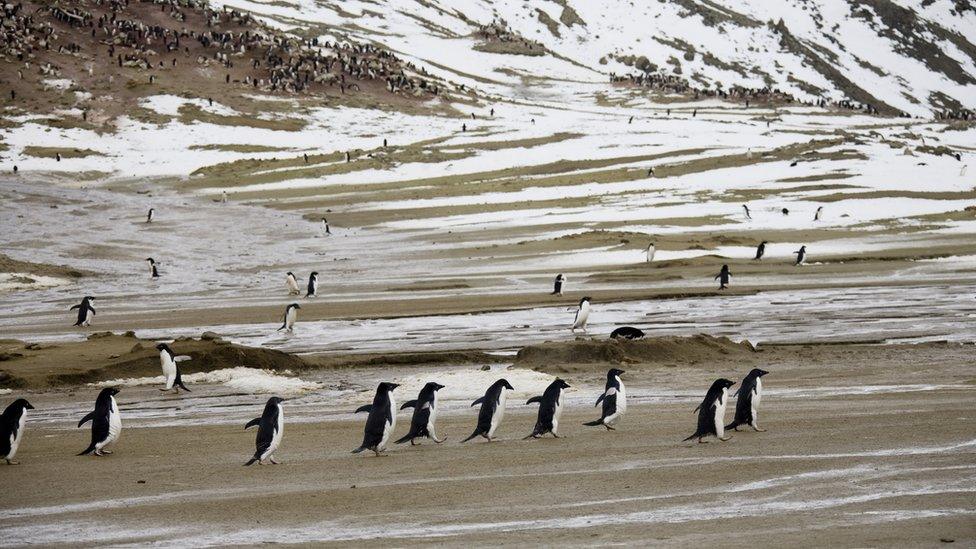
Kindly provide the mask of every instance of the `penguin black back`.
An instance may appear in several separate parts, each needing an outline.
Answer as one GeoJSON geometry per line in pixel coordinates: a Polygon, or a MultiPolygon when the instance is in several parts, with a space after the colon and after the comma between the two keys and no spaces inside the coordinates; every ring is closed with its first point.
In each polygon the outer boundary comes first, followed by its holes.
{"type": "Polygon", "coordinates": [[[377,453],[386,433],[387,426],[395,423],[396,410],[393,409],[393,403],[391,392],[400,385],[394,383],[380,382],[377,388],[372,404],[363,406],[356,410],[356,414],[364,411],[369,413],[364,430],[363,444],[352,453],[358,453],[368,449],[377,453]]]}
{"type": "Polygon", "coordinates": [[[276,437],[280,442],[280,434],[279,430],[280,420],[280,404],[284,401],[281,398],[274,396],[267,401],[261,417],[253,419],[244,425],[245,430],[253,426],[258,426],[258,431],[255,444],[256,448],[255,452],[251,459],[243,465],[248,466],[257,461],[261,461],[269,452],[273,453],[274,448],[272,448],[276,441],[276,437]]]}
{"type": "Polygon", "coordinates": [[[404,436],[394,442],[399,445],[409,440],[412,444],[414,439],[430,437],[437,443],[443,442],[443,439],[437,439],[435,434],[430,431],[432,413],[436,413],[436,392],[445,387],[435,382],[428,382],[421,390],[417,399],[405,402],[399,409],[414,408],[409,432],[404,436]]]}
{"type": "Polygon", "coordinates": [[[488,388],[484,396],[477,399],[472,403],[472,407],[476,405],[481,404],[476,428],[472,434],[460,442],[466,442],[480,435],[488,439],[492,426],[492,421],[496,413],[500,412],[499,407],[502,403],[502,392],[505,390],[515,390],[506,379],[499,379],[488,388]]]}
{"type": "Polygon", "coordinates": [[[698,413],[698,419],[696,432],[683,440],[686,441],[710,435],[720,435],[717,431],[717,426],[725,427],[723,423],[716,423],[716,415],[720,408],[724,410],[726,394],[729,387],[733,386],[735,382],[722,378],[715,380],[707,392],[704,399],[695,409],[698,413]]]}
{"type": "Polygon", "coordinates": [[[563,380],[557,377],[546,389],[543,395],[530,398],[526,404],[539,403],[540,405],[537,418],[537,421],[532,433],[524,438],[537,438],[547,433],[551,433],[554,437],[558,438],[556,431],[562,404],[562,391],[570,386],[563,380]]]}
{"type": "Polygon", "coordinates": [[[83,451],[76,455],[81,456],[89,454],[94,451],[97,453],[96,446],[109,438],[110,432],[110,417],[112,413],[113,397],[120,392],[117,388],[104,388],[100,392],[96,400],[94,410],[85,415],[78,423],[79,428],[88,421],[92,421],[92,433],[90,445],[83,451]]]}

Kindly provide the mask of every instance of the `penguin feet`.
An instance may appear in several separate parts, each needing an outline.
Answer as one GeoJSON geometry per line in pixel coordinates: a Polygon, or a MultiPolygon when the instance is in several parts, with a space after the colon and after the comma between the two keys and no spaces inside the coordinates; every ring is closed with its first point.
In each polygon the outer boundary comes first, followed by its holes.
{"type": "Polygon", "coordinates": [[[19,461],[15,461],[10,459],[5,459],[7,465],[19,465],[20,463],[19,461]]]}
{"type": "Polygon", "coordinates": [[[608,431],[612,431],[616,430],[616,428],[609,425],[604,424],[604,425],[608,431]]]}
{"type": "Polygon", "coordinates": [[[720,441],[725,442],[731,439],[733,437],[729,436],[726,436],[728,437],[718,437],[720,441]]]}
{"type": "Polygon", "coordinates": [[[701,444],[709,443],[711,441],[705,440],[701,437],[698,439],[698,443],[701,444]]]}
{"type": "Polygon", "coordinates": [[[440,444],[447,440],[447,438],[445,437],[440,439],[436,439],[438,438],[432,436],[431,438],[435,443],[440,444]]]}
{"type": "Polygon", "coordinates": [[[550,434],[552,434],[554,438],[558,439],[564,437],[561,437],[554,432],[550,434]]]}
{"type": "Polygon", "coordinates": [[[758,426],[753,426],[754,430],[757,432],[766,432],[767,430],[767,429],[756,427],[758,426]]]}
{"type": "Polygon", "coordinates": [[[278,461],[272,456],[268,458],[271,463],[276,465],[282,463],[278,461]]]}
{"type": "Polygon", "coordinates": [[[418,445],[418,444],[415,439],[411,438],[410,441],[411,446],[413,446],[418,445]]]}

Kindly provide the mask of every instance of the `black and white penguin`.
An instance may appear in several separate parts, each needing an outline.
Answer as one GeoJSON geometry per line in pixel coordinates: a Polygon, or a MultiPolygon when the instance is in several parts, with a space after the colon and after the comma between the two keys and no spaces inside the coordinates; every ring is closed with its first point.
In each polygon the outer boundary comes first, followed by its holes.
{"type": "Polygon", "coordinates": [[[179,366],[180,362],[191,360],[191,356],[183,355],[177,356],[168,345],[164,343],[160,343],[155,347],[160,353],[160,361],[161,367],[165,381],[165,387],[160,389],[162,391],[174,390],[178,393],[180,388],[190,393],[183,383],[179,366]]]}
{"type": "Polygon", "coordinates": [[[750,210],[748,206],[749,205],[743,204],[743,205],[743,206],[747,219],[752,219],[750,210]]]}
{"type": "Polygon", "coordinates": [[[590,308],[590,297],[587,296],[582,298],[579,304],[571,331],[575,332],[576,329],[582,329],[585,334],[590,308]]]}
{"type": "Polygon", "coordinates": [[[622,339],[633,340],[645,337],[645,333],[641,330],[637,328],[629,326],[625,326],[616,329],[611,332],[610,337],[612,339],[622,339]]]}
{"type": "Polygon", "coordinates": [[[466,442],[478,436],[482,436],[491,443],[497,428],[500,424],[504,416],[507,394],[504,390],[515,390],[506,379],[499,379],[488,388],[484,396],[475,400],[471,406],[481,404],[476,428],[472,434],[461,442],[466,442]]]}
{"type": "Polygon", "coordinates": [[[392,393],[399,385],[394,383],[382,382],[378,385],[372,404],[363,406],[357,409],[354,413],[369,412],[365,426],[363,442],[360,447],[351,452],[356,453],[371,449],[377,456],[386,449],[387,444],[395,429],[397,409],[392,393]]]}
{"type": "Polygon", "coordinates": [[[789,215],[789,209],[787,208],[782,208],[781,212],[783,216],[789,215]]]}
{"type": "Polygon", "coordinates": [[[564,283],[566,279],[563,274],[559,273],[555,278],[554,283],[554,287],[553,292],[549,295],[555,295],[562,296],[562,290],[564,283]]]}
{"type": "Polygon", "coordinates": [[[653,261],[656,253],[656,248],[655,243],[651,242],[646,249],[646,262],[649,263],[653,261]]]}
{"type": "Polygon", "coordinates": [[[729,266],[726,264],[722,266],[719,274],[714,277],[714,279],[720,280],[720,285],[719,289],[722,290],[726,289],[729,283],[732,276],[729,266]]]}
{"type": "Polygon", "coordinates": [[[766,430],[758,427],[758,408],[761,402],[763,385],[761,380],[762,376],[766,375],[770,372],[754,367],[743,380],[736,394],[737,398],[734,420],[724,428],[738,430],[739,425],[750,425],[755,431],[762,432],[766,430]]]}
{"type": "Polygon", "coordinates": [[[283,429],[284,425],[282,399],[278,397],[270,397],[267,402],[261,417],[252,419],[244,425],[245,430],[253,426],[258,426],[258,430],[255,443],[256,449],[254,454],[250,460],[243,465],[249,466],[257,461],[260,465],[264,465],[265,461],[269,461],[273,464],[280,464],[274,458],[274,454],[279,447],[283,436],[283,429]]]}
{"type": "Polygon", "coordinates": [[[81,456],[93,453],[97,456],[113,453],[105,448],[118,440],[122,427],[120,414],[115,396],[120,391],[115,388],[104,388],[97,397],[94,410],[83,417],[78,424],[79,428],[88,421],[92,421],[92,433],[90,446],[77,455],[81,456]]]}
{"type": "Polygon", "coordinates": [[[312,272],[309,276],[307,287],[307,292],[305,298],[309,298],[316,297],[317,293],[318,279],[317,281],[318,272],[312,272]]]}
{"type": "Polygon", "coordinates": [[[286,330],[289,332],[293,332],[293,328],[297,317],[297,310],[302,309],[298,303],[292,303],[287,305],[283,316],[283,325],[276,331],[286,330]]]}
{"type": "Polygon", "coordinates": [[[331,232],[329,224],[326,218],[322,216],[322,224],[324,229],[324,233],[327,235],[331,235],[331,232]]]}
{"type": "Polygon", "coordinates": [[[155,212],[154,208],[150,208],[147,214],[146,223],[150,223],[154,220],[155,212]]]}
{"type": "Polygon", "coordinates": [[[77,320],[74,326],[89,326],[96,312],[91,303],[96,298],[92,296],[85,296],[80,304],[72,306],[69,310],[78,309],[78,315],[77,320]]]}
{"type": "Polygon", "coordinates": [[[594,426],[603,425],[609,430],[615,430],[614,426],[626,412],[627,404],[625,387],[620,376],[626,372],[612,367],[607,374],[607,379],[604,391],[597,400],[595,406],[603,405],[601,418],[591,422],[583,423],[587,426],[594,426]]]}
{"type": "Polygon", "coordinates": [[[801,265],[804,263],[806,256],[806,248],[804,244],[798,251],[793,252],[797,257],[794,265],[797,266],[801,265]]]}
{"type": "Polygon", "coordinates": [[[631,124],[633,122],[634,116],[630,116],[628,122],[628,124],[631,124]]]}
{"type": "Polygon", "coordinates": [[[822,216],[823,206],[819,206],[815,212],[814,221],[820,221],[822,216]]]}
{"type": "Polygon", "coordinates": [[[755,260],[761,260],[765,253],[766,246],[769,242],[764,240],[758,245],[754,259],[755,260]]]}
{"type": "Polygon", "coordinates": [[[563,409],[563,391],[571,386],[558,377],[546,389],[543,395],[530,398],[525,404],[540,403],[536,424],[532,433],[523,439],[538,438],[550,432],[554,438],[559,438],[558,431],[559,422],[563,409]]]}
{"type": "Polygon", "coordinates": [[[724,437],[724,415],[728,397],[728,389],[736,383],[727,379],[721,378],[714,381],[702,402],[695,409],[698,413],[698,420],[696,432],[683,441],[687,441],[697,438],[699,443],[707,442],[702,439],[707,436],[713,435],[723,441],[727,441],[730,437],[724,437]]]}
{"type": "Polygon", "coordinates": [[[17,399],[5,408],[0,418],[0,459],[4,459],[8,465],[16,465],[20,463],[14,460],[24,435],[27,410],[35,409],[26,399],[17,399]]]}
{"type": "Polygon", "coordinates": [[[298,284],[296,276],[291,272],[286,272],[286,286],[288,290],[288,295],[300,295],[301,292],[298,284]]]}
{"type": "Polygon", "coordinates": [[[796,160],[794,160],[794,161],[790,163],[790,167],[796,167],[798,165],[798,161],[796,160]]]}
{"type": "Polygon", "coordinates": [[[158,279],[160,276],[158,272],[157,265],[156,261],[151,256],[145,260],[149,264],[150,279],[158,279]]]}
{"type": "Polygon", "coordinates": [[[395,441],[396,445],[409,441],[414,446],[417,438],[430,438],[436,443],[442,443],[446,438],[438,439],[435,430],[435,425],[437,413],[437,391],[445,387],[435,382],[428,382],[421,390],[416,400],[407,401],[401,406],[401,410],[412,407],[414,410],[409,431],[406,435],[395,441]]]}
{"type": "Polygon", "coordinates": [[[654,168],[653,167],[649,167],[647,173],[647,177],[653,177],[655,174],[654,168]]]}

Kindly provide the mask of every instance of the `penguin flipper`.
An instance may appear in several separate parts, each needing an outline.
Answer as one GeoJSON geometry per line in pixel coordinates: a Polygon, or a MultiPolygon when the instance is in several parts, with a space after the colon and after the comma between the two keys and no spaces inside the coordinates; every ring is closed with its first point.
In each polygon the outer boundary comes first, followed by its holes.
{"type": "Polygon", "coordinates": [[[394,442],[396,444],[401,444],[406,442],[416,437],[412,431],[407,434],[394,442]]]}
{"type": "Polygon", "coordinates": [[[584,422],[583,425],[586,426],[598,426],[603,424],[603,420],[602,418],[597,420],[589,422],[584,422]]]}
{"type": "Polygon", "coordinates": [[[175,385],[183,389],[184,391],[189,392],[193,392],[187,388],[183,383],[181,379],[178,378],[175,383],[175,385]]]}
{"type": "Polygon", "coordinates": [[[595,404],[595,407],[600,405],[600,404],[604,399],[606,397],[606,393],[602,393],[598,398],[595,404]]]}
{"type": "Polygon", "coordinates": [[[540,403],[541,405],[542,400],[542,396],[537,396],[530,398],[526,403],[526,405],[536,403],[540,403]]]}
{"type": "Polygon", "coordinates": [[[485,400],[485,397],[483,396],[472,402],[471,407],[472,407],[479,404],[483,404],[485,400]]]}
{"type": "Polygon", "coordinates": [[[78,309],[80,308],[80,304],[77,304],[69,308],[69,312],[71,310],[78,309]]]}
{"type": "Polygon", "coordinates": [[[179,362],[188,361],[192,359],[192,357],[188,355],[180,355],[174,357],[174,362],[179,362]]]}
{"type": "Polygon", "coordinates": [[[244,427],[245,430],[253,426],[259,426],[261,420],[260,416],[259,418],[255,418],[246,423],[244,427]]]}
{"type": "Polygon", "coordinates": [[[244,466],[249,466],[258,461],[258,458],[256,457],[252,457],[249,461],[244,464],[244,466]]]}
{"type": "Polygon", "coordinates": [[[698,432],[697,432],[692,435],[682,440],[684,441],[681,442],[686,442],[691,440],[695,438],[700,436],[698,432]]]}
{"type": "Polygon", "coordinates": [[[482,431],[476,429],[470,436],[465,439],[460,441],[462,443],[469,441],[474,438],[482,434],[482,431]]]}
{"type": "MultiPolygon", "coordinates": [[[[79,428],[87,422],[93,420],[95,416],[95,411],[92,411],[87,414],[79,421],[78,426],[79,428]]],[[[89,452],[92,450],[88,450],[89,452]]],[[[84,454],[80,454],[78,455],[82,455],[84,454]]]]}
{"type": "Polygon", "coordinates": [[[360,446],[362,447],[360,447],[350,452],[354,454],[363,452],[367,448],[360,446]]]}
{"type": "Polygon", "coordinates": [[[95,444],[93,441],[85,450],[75,456],[82,456],[90,454],[95,448],[95,444]]]}
{"type": "Polygon", "coordinates": [[[356,409],[354,413],[367,412],[371,412],[372,410],[372,406],[371,404],[369,405],[364,405],[356,409]]]}
{"type": "Polygon", "coordinates": [[[402,410],[408,408],[414,407],[415,409],[418,405],[418,401],[416,400],[410,400],[406,402],[399,408],[402,410]]]}

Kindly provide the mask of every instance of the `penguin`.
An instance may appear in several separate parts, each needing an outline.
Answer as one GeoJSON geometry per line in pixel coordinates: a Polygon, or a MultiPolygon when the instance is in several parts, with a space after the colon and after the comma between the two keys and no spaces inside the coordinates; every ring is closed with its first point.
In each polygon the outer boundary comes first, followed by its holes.
{"type": "Polygon", "coordinates": [[[192,392],[183,385],[179,364],[179,362],[191,360],[191,356],[183,355],[177,356],[168,345],[164,343],[160,343],[155,347],[160,353],[160,361],[161,367],[165,381],[165,387],[159,390],[164,391],[174,390],[178,393],[180,388],[188,392],[192,392]]]}
{"type": "Polygon", "coordinates": [[[56,162],[60,162],[61,160],[61,155],[60,153],[56,153],[56,162]]]}
{"type": "Polygon", "coordinates": [[[149,264],[150,276],[151,279],[156,279],[160,278],[156,264],[156,261],[151,256],[145,260],[149,264]]]}
{"type": "Polygon", "coordinates": [[[586,296],[581,299],[578,308],[571,331],[573,332],[577,329],[581,328],[585,334],[590,308],[590,297],[586,296]]]}
{"type": "Polygon", "coordinates": [[[276,331],[286,330],[290,333],[292,333],[295,322],[297,318],[297,310],[302,309],[298,303],[291,303],[286,307],[283,319],[283,325],[276,331]]]}
{"type": "Polygon", "coordinates": [[[798,165],[798,161],[797,160],[793,160],[795,161],[791,162],[790,167],[796,167],[798,165]]]}
{"type": "Polygon", "coordinates": [[[654,168],[652,167],[650,167],[648,168],[647,177],[653,177],[655,174],[654,168]]]}
{"type": "Polygon", "coordinates": [[[326,235],[331,235],[330,227],[328,222],[326,218],[324,216],[322,219],[322,224],[326,235]]]}
{"type": "Polygon", "coordinates": [[[378,456],[384,451],[396,425],[396,405],[392,393],[399,385],[394,383],[380,382],[377,388],[372,405],[365,405],[357,409],[354,413],[365,412],[369,414],[365,425],[363,442],[360,447],[352,451],[352,453],[359,453],[367,449],[372,451],[378,456]]]}
{"type": "Polygon", "coordinates": [[[150,208],[147,214],[146,223],[151,223],[153,220],[155,215],[154,211],[155,212],[154,208],[150,208]]]}
{"type": "Polygon", "coordinates": [[[256,449],[251,459],[243,465],[248,467],[257,461],[262,466],[266,460],[274,464],[280,464],[274,458],[274,454],[279,447],[283,436],[283,428],[284,424],[282,403],[284,399],[274,396],[268,399],[261,417],[252,419],[243,426],[245,430],[253,426],[258,426],[258,430],[255,443],[256,449]]]}
{"type": "Polygon", "coordinates": [[[749,208],[748,205],[744,204],[743,203],[743,207],[745,212],[746,217],[751,220],[751,213],[749,208]]]}
{"type": "Polygon", "coordinates": [[[630,116],[628,122],[628,124],[631,124],[633,122],[634,116],[630,116]]]}
{"type": "Polygon", "coordinates": [[[560,273],[555,278],[554,283],[554,287],[553,292],[549,295],[553,295],[562,296],[562,291],[563,285],[566,279],[565,279],[564,275],[560,273]]]}
{"type": "Polygon", "coordinates": [[[437,439],[435,428],[435,424],[437,413],[437,391],[445,387],[435,382],[428,382],[421,390],[417,399],[405,402],[399,409],[414,408],[409,432],[404,436],[394,442],[398,445],[410,440],[411,445],[416,445],[416,438],[430,438],[436,443],[441,444],[446,438],[437,439]]]}
{"type": "Polygon", "coordinates": [[[728,397],[728,389],[736,383],[727,379],[721,378],[714,381],[702,402],[694,409],[699,414],[696,432],[683,441],[687,441],[697,438],[699,443],[707,442],[702,439],[710,435],[714,435],[722,441],[727,441],[730,437],[724,437],[724,415],[728,397]]]}
{"type": "Polygon", "coordinates": [[[814,220],[815,221],[820,221],[821,219],[822,212],[823,208],[821,205],[820,207],[818,207],[815,213],[814,220]]]}
{"type": "Polygon", "coordinates": [[[92,435],[90,445],[77,456],[92,454],[99,456],[113,453],[105,448],[118,440],[121,432],[121,418],[115,396],[120,391],[115,388],[104,388],[97,397],[94,410],[83,417],[78,424],[79,428],[88,421],[92,421],[92,435]]]}
{"type": "Polygon", "coordinates": [[[603,425],[608,430],[615,430],[614,426],[626,412],[627,405],[625,387],[620,376],[626,372],[612,367],[607,374],[607,379],[604,391],[597,400],[595,406],[599,406],[602,401],[602,414],[600,419],[591,422],[587,422],[582,425],[593,426],[603,425]]]}
{"type": "Polygon", "coordinates": [[[646,262],[649,263],[653,261],[656,252],[656,248],[655,243],[651,242],[646,249],[646,262]]]}
{"type": "Polygon", "coordinates": [[[494,433],[504,417],[507,394],[505,390],[515,390],[506,379],[499,379],[488,388],[485,395],[475,400],[470,406],[481,404],[477,425],[473,433],[461,442],[466,442],[480,435],[490,442],[493,440],[494,433]]]}
{"type": "Polygon", "coordinates": [[[546,389],[543,395],[530,398],[525,404],[540,403],[536,425],[531,433],[522,440],[533,438],[541,438],[544,434],[549,433],[555,438],[560,438],[557,433],[559,422],[563,409],[563,391],[571,386],[558,377],[546,389]]]}
{"type": "Polygon", "coordinates": [[[758,427],[758,409],[762,395],[762,384],[761,377],[770,372],[754,367],[743,380],[736,394],[737,398],[734,420],[724,428],[738,430],[738,425],[748,425],[758,432],[767,431],[758,427]]]}
{"type": "Polygon", "coordinates": [[[783,216],[789,215],[789,209],[787,208],[782,208],[781,212],[783,216]]]}
{"type": "Polygon", "coordinates": [[[91,303],[96,297],[91,296],[85,296],[80,304],[72,306],[69,310],[78,309],[78,315],[77,320],[74,326],[81,326],[85,327],[90,325],[92,320],[96,313],[96,312],[91,303]]]}
{"type": "Polygon", "coordinates": [[[14,460],[25,431],[26,412],[35,408],[25,399],[17,399],[5,408],[0,418],[0,459],[4,459],[8,465],[16,465],[20,463],[14,460]]]}
{"type": "Polygon", "coordinates": [[[794,265],[797,266],[801,265],[804,263],[806,255],[806,248],[804,244],[798,251],[792,253],[797,255],[796,261],[794,265]]]}
{"type": "Polygon", "coordinates": [[[730,271],[729,267],[726,263],[725,265],[723,265],[719,274],[713,278],[720,280],[720,285],[719,289],[722,290],[726,289],[731,280],[732,274],[730,271]]]}
{"type": "Polygon", "coordinates": [[[761,260],[765,253],[766,244],[769,242],[764,240],[758,246],[756,251],[756,255],[753,260],[761,260]]]}
{"type": "Polygon", "coordinates": [[[616,329],[611,332],[610,337],[612,339],[622,339],[633,340],[645,337],[645,333],[640,329],[628,326],[624,326],[616,329]]]}
{"type": "Polygon", "coordinates": [[[286,286],[288,289],[288,295],[300,295],[301,292],[296,277],[291,271],[286,273],[286,286]]]}
{"type": "Polygon", "coordinates": [[[345,153],[345,160],[347,163],[351,162],[351,155],[348,151],[346,152],[345,153]]]}
{"type": "Polygon", "coordinates": [[[316,297],[317,293],[317,287],[318,283],[317,278],[318,272],[312,272],[309,276],[307,287],[307,292],[305,298],[309,298],[316,297]]]}
{"type": "Polygon", "coordinates": [[[221,202],[222,204],[226,204],[228,199],[228,195],[226,191],[222,191],[221,198],[221,202]]]}

